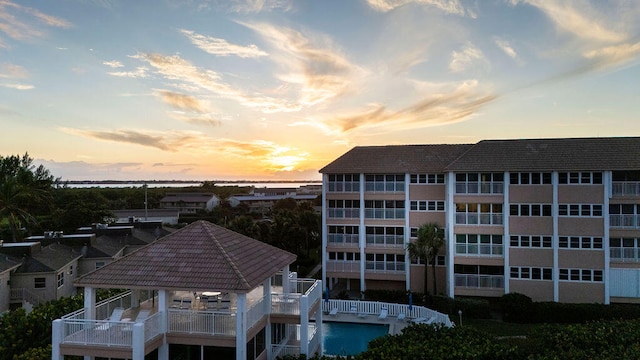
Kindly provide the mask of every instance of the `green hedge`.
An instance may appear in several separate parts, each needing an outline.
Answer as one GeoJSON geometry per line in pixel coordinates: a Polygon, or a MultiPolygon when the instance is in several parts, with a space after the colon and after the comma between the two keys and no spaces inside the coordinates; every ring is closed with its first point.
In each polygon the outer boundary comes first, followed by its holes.
{"type": "Polygon", "coordinates": [[[582,304],[547,302],[534,302],[526,295],[515,293],[503,295],[500,301],[501,310],[503,315],[503,320],[508,322],[523,323],[562,323],[567,324],[584,323],[597,320],[640,319],[640,305],[634,304],[582,304]]]}

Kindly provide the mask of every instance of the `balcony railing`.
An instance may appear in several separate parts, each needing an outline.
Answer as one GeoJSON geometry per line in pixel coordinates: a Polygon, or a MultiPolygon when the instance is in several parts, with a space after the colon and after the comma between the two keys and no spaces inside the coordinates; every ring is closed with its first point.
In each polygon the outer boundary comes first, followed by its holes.
{"type": "Polygon", "coordinates": [[[482,214],[474,213],[460,212],[456,212],[456,224],[482,225],[503,225],[503,213],[480,213],[482,214]]]}
{"type": "Polygon", "coordinates": [[[236,318],[235,313],[211,311],[200,311],[173,309],[168,309],[168,332],[177,333],[190,333],[214,335],[236,336],[236,318]]]}
{"type": "Polygon", "coordinates": [[[456,255],[467,255],[490,256],[503,256],[503,244],[466,244],[456,244],[456,255]]]}
{"type": "Polygon", "coordinates": [[[370,272],[381,273],[405,273],[405,263],[401,262],[396,262],[374,261],[366,261],[365,266],[366,271],[370,272]]]}
{"type": "Polygon", "coordinates": [[[640,249],[631,247],[627,248],[611,247],[610,251],[610,255],[611,261],[622,262],[640,262],[640,249]]]}
{"type": "Polygon", "coordinates": [[[630,182],[626,181],[620,182],[614,181],[612,184],[612,192],[613,196],[626,196],[635,197],[640,196],[640,182],[630,182]]]}
{"type": "Polygon", "coordinates": [[[342,261],[328,260],[326,263],[327,271],[336,272],[360,272],[360,261],[342,261]]]}
{"type": "Polygon", "coordinates": [[[360,210],[359,208],[328,208],[327,210],[327,214],[329,218],[359,218],[360,210]]]}
{"type": "Polygon", "coordinates": [[[405,209],[385,209],[369,208],[365,208],[365,218],[370,219],[405,219],[405,209]]]}
{"type": "Polygon", "coordinates": [[[610,214],[610,227],[622,228],[626,228],[633,229],[640,228],[640,215],[632,214],[610,214]]]}
{"type": "Polygon", "coordinates": [[[455,274],[455,287],[476,288],[491,288],[500,289],[504,288],[504,275],[488,275],[466,274],[455,274]]]}
{"type": "Polygon", "coordinates": [[[382,308],[386,308],[389,317],[396,317],[400,314],[404,314],[407,319],[425,318],[428,319],[434,318],[434,323],[441,324],[448,327],[454,326],[448,315],[421,306],[379,302],[367,301],[345,300],[330,299],[322,302],[323,311],[327,313],[336,308],[338,313],[347,314],[353,314],[356,316],[361,314],[378,316],[381,312],[382,308]]]}
{"type": "Polygon", "coordinates": [[[366,235],[366,242],[368,246],[387,247],[404,247],[404,236],[394,235],[372,235],[368,234],[370,235],[366,235]]]}

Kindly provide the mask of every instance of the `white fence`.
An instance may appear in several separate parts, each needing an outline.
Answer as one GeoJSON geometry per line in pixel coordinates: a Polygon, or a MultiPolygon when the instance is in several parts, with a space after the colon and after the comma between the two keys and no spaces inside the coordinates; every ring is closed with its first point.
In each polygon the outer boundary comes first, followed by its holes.
{"type": "MultiPolygon", "coordinates": [[[[434,323],[442,324],[449,327],[454,325],[447,315],[427,308],[422,306],[411,306],[404,304],[400,304],[379,302],[367,301],[330,299],[322,302],[323,311],[327,313],[336,308],[338,313],[347,314],[352,314],[355,316],[379,316],[383,308],[387,308],[387,316],[392,317],[396,317],[403,313],[407,320],[423,318],[429,319],[435,318],[434,323]]],[[[331,315],[325,318],[330,319],[331,315]]]]}

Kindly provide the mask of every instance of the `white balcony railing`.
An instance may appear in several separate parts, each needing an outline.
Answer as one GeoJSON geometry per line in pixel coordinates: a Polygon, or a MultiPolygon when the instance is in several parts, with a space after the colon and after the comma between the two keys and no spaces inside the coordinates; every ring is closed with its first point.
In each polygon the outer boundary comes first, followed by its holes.
{"type": "Polygon", "coordinates": [[[626,228],[633,229],[640,228],[640,215],[632,214],[610,214],[610,227],[621,228],[626,228]]]}
{"type": "Polygon", "coordinates": [[[326,265],[326,270],[330,272],[354,272],[358,273],[360,270],[360,261],[343,261],[327,260],[326,265]]]}
{"type": "Polygon", "coordinates": [[[236,318],[235,313],[211,311],[198,311],[175,309],[168,309],[168,332],[179,333],[192,333],[197,334],[220,335],[235,336],[236,332],[236,318]]]}
{"type": "Polygon", "coordinates": [[[623,182],[614,181],[612,184],[612,192],[613,196],[626,196],[635,197],[640,196],[640,182],[630,181],[621,181],[623,182]]]}
{"type": "Polygon", "coordinates": [[[378,316],[382,310],[382,308],[386,308],[389,317],[396,317],[400,314],[405,314],[406,319],[411,319],[424,318],[429,319],[434,318],[434,323],[441,324],[448,327],[454,326],[447,315],[422,306],[402,304],[366,301],[328,299],[322,302],[322,307],[324,312],[329,312],[333,309],[337,309],[338,313],[351,314],[355,316],[362,314],[369,315],[378,316]]]}
{"type": "Polygon", "coordinates": [[[466,274],[455,274],[455,287],[476,288],[489,288],[500,289],[504,288],[504,276],[500,275],[488,275],[466,274]]]}

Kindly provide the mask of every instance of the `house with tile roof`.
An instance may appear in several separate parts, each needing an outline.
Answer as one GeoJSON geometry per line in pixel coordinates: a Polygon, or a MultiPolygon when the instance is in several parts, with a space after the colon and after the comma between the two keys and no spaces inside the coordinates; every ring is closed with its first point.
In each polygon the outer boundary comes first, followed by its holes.
{"type": "Polygon", "coordinates": [[[272,359],[285,354],[312,354],[321,350],[322,298],[322,282],[310,279],[298,279],[288,268],[295,260],[295,255],[205,221],[197,221],[77,279],[74,285],[84,288],[85,308],[53,321],[52,358],[58,360],[68,355],[96,356],[114,358],[142,359],[149,354],[163,360],[171,354],[186,348],[192,353],[199,353],[204,358],[229,359],[272,359]],[[95,291],[101,289],[128,289],[126,296],[96,304],[95,291]],[[123,308],[116,318],[107,319],[113,314],[115,308],[123,308]],[[139,320],[134,320],[143,310],[146,316],[139,320]]]}
{"type": "Polygon", "coordinates": [[[220,203],[220,199],[213,193],[194,193],[183,192],[179,193],[167,193],[160,201],[160,209],[166,209],[177,210],[181,213],[195,213],[200,210],[210,211],[220,203]]]}
{"type": "MultiPolygon", "coordinates": [[[[367,146],[353,148],[321,169],[323,177],[323,279],[331,289],[337,287],[358,291],[369,289],[391,289],[424,291],[424,260],[409,258],[406,245],[415,239],[419,227],[426,223],[438,223],[445,229],[446,248],[440,250],[435,269],[439,293],[454,296],[498,297],[511,292],[523,293],[538,301],[577,302],[638,302],[640,294],[640,137],[610,137],[503,140],[486,140],[473,144],[367,146]]],[[[429,265],[429,281],[433,274],[429,265]]]]}

